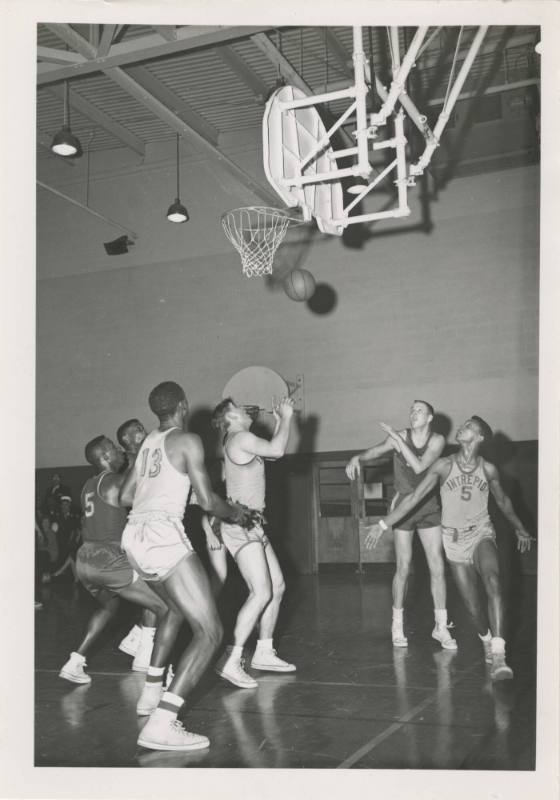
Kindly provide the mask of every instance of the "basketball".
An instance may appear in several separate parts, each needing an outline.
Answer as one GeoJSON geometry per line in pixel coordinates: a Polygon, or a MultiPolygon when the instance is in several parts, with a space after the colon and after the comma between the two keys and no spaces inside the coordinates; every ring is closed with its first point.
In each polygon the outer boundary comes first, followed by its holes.
{"type": "Polygon", "coordinates": [[[311,298],[315,290],[315,280],[312,274],[308,271],[304,269],[293,269],[286,277],[283,283],[285,292],[290,299],[300,302],[305,301],[311,298]]]}

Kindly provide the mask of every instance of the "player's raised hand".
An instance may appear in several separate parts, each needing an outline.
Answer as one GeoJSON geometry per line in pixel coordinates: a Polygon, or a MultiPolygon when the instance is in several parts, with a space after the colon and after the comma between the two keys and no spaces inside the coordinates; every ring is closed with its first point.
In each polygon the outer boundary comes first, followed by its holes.
{"type": "Polygon", "coordinates": [[[531,543],[537,540],[529,534],[525,529],[516,529],[515,534],[517,538],[517,549],[522,553],[529,551],[531,546],[531,543]]]}
{"type": "Polygon", "coordinates": [[[361,467],[360,462],[358,456],[353,456],[350,460],[346,465],[345,470],[347,477],[351,480],[355,479],[360,473],[361,467]]]}
{"type": "Polygon", "coordinates": [[[402,440],[398,433],[389,425],[383,422],[379,422],[379,425],[398,446],[402,440]]]}
{"type": "Polygon", "coordinates": [[[289,419],[292,417],[294,410],[294,402],[292,398],[288,397],[282,397],[276,406],[276,411],[279,417],[283,419],[289,419]]]}
{"type": "Polygon", "coordinates": [[[371,550],[378,545],[379,541],[383,535],[383,529],[378,522],[374,522],[367,533],[365,540],[366,549],[371,550]]]}

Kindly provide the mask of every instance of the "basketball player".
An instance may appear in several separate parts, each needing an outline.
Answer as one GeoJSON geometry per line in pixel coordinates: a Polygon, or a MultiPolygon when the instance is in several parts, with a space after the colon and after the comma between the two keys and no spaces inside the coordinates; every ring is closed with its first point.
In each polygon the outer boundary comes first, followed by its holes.
{"type": "MultiPolygon", "coordinates": [[[[401,515],[399,525],[394,531],[396,570],[393,580],[392,640],[394,647],[407,647],[408,641],[404,633],[403,610],[411,564],[413,534],[416,529],[425,553],[430,574],[431,593],[433,598],[435,622],[432,637],[446,649],[454,650],[457,646],[447,627],[446,590],[439,501],[433,492],[425,501],[406,515],[401,515]]],[[[353,480],[359,472],[361,465],[393,450],[394,483],[396,491],[391,508],[398,508],[404,496],[412,492],[425,475],[428,468],[440,457],[445,445],[445,438],[431,430],[434,408],[424,400],[415,400],[410,410],[410,428],[396,432],[388,425],[381,423],[382,427],[388,435],[384,441],[353,457],[346,466],[346,475],[353,480]]]]}
{"type": "Polygon", "coordinates": [[[249,594],[237,617],[233,635],[233,643],[228,646],[216,666],[216,673],[240,688],[255,688],[258,684],[243,668],[243,648],[256,625],[259,624],[259,638],[250,666],[258,670],[284,672],[295,672],[295,666],[279,658],[273,648],[273,635],[285,587],[282,572],[274,551],[263,530],[265,498],[265,475],[263,458],[276,459],[284,455],[288,441],[293,411],[293,400],[283,399],[274,410],[276,424],[274,433],[270,441],[258,437],[249,431],[253,420],[244,407],[238,405],[230,398],[225,398],[213,411],[213,425],[223,432],[224,466],[227,497],[257,510],[261,523],[248,531],[235,524],[221,523],[222,540],[236,562],[249,590],[249,594]]]}
{"type": "Polygon", "coordinates": [[[370,548],[376,545],[383,531],[408,513],[439,484],[442,504],[443,545],[458,588],[483,643],[486,659],[491,665],[491,679],[498,680],[513,678],[513,673],[505,660],[504,621],[503,599],[501,595],[495,532],[488,513],[489,490],[504,515],[514,527],[518,550],[524,552],[530,549],[532,539],[515,514],[510,500],[501,487],[497,469],[478,454],[480,446],[492,437],[492,430],[479,416],[472,416],[459,429],[455,437],[461,448],[457,454],[437,460],[419,485],[383,520],[374,525],[366,538],[366,546],[370,548]],[[486,594],[487,611],[483,608],[478,591],[478,577],[480,577],[486,594]]]}
{"type": "MultiPolygon", "coordinates": [[[[135,624],[129,632],[122,640],[118,646],[121,651],[133,657],[132,670],[146,672],[150,662],[156,623],[156,619],[152,612],[145,609],[142,613],[141,625],[135,624]]],[[[141,445],[147,434],[145,428],[138,419],[132,418],[122,423],[117,430],[116,434],[118,442],[123,449],[126,459],[125,468],[131,468],[135,460],[141,445]]]]}
{"type": "Polygon", "coordinates": [[[84,520],[82,532],[83,544],[78,550],[76,558],[76,571],[80,581],[101,606],[90,618],[84,638],[60,672],[59,676],[75,683],[91,683],[91,677],[84,671],[86,654],[117,611],[120,597],[151,610],[160,623],[155,639],[152,659],[157,668],[166,666],[161,658],[164,642],[169,638],[174,639],[183,618],[166,605],[134,571],[120,547],[121,536],[125,525],[127,513],[119,504],[118,493],[125,476],[119,474],[124,458],[123,454],[107,436],[99,435],[86,444],[85,453],[86,460],[96,468],[97,474],[86,481],[81,494],[81,503],[84,520]]]}
{"type": "MultiPolygon", "coordinates": [[[[176,666],[176,671],[168,690],[161,695],[163,671],[149,667],[146,686],[141,700],[148,705],[151,697],[157,706],[139,736],[138,744],[149,749],[164,750],[193,750],[208,747],[209,741],[206,737],[186,731],[177,718],[186,696],[198,682],[222,639],[222,629],[207,576],[184,531],[182,521],[191,484],[204,511],[237,524],[251,526],[254,514],[236,504],[225,502],[212,491],[204,463],[204,452],[199,436],[182,430],[189,410],[183,388],[171,381],[157,385],[149,395],[149,407],[159,419],[159,427],[145,438],[132,468],[127,474],[120,493],[120,504],[133,506],[122,539],[122,545],[135,569],[154,586],[170,607],[177,610],[188,623],[193,633],[192,639],[176,666]]],[[[169,642],[167,652],[168,657],[174,642],[169,642]]]]}
{"type": "Polygon", "coordinates": [[[118,442],[123,449],[126,456],[127,463],[126,467],[131,467],[135,460],[141,445],[146,437],[147,433],[142,423],[137,418],[132,418],[122,423],[117,430],[116,436],[118,442]]]}

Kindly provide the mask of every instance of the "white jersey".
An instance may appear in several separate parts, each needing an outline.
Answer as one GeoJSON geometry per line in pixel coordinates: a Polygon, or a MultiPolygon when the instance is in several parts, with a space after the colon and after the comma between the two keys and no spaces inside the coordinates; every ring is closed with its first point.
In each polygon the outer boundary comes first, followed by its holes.
{"type": "Polygon", "coordinates": [[[171,516],[183,518],[186,504],[191,485],[189,476],[177,470],[168,460],[165,449],[165,440],[170,431],[178,428],[171,428],[163,432],[156,430],[150,433],[145,439],[137,456],[134,466],[137,481],[132,510],[132,514],[151,512],[162,512],[171,516]]]}
{"type": "Polygon", "coordinates": [[[224,440],[224,455],[226,490],[229,499],[246,505],[252,509],[263,511],[265,506],[265,471],[263,459],[259,456],[254,456],[249,462],[241,464],[233,461],[228,452],[228,444],[236,433],[224,440]]]}
{"type": "Polygon", "coordinates": [[[452,465],[451,470],[445,482],[441,484],[440,491],[442,506],[442,526],[457,529],[463,529],[478,523],[488,516],[489,485],[483,466],[483,460],[479,458],[475,468],[468,472],[460,468],[456,456],[452,456],[452,465]]]}

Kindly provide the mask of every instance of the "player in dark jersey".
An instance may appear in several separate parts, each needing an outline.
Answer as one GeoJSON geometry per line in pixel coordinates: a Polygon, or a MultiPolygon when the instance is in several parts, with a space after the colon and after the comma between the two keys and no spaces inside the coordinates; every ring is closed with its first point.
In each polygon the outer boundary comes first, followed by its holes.
{"type": "Polygon", "coordinates": [[[504,607],[500,589],[499,568],[495,532],[488,513],[488,499],[491,492],[499,508],[514,528],[519,552],[529,551],[533,539],[515,514],[510,500],[501,487],[497,469],[478,454],[480,446],[492,436],[491,428],[480,417],[472,416],[460,427],[455,437],[461,448],[457,454],[437,460],[412,493],[403,499],[402,503],[383,520],[374,525],[366,539],[366,547],[374,547],[385,530],[407,514],[435,489],[439,483],[442,503],[443,544],[457,586],[483,643],[486,659],[491,665],[492,680],[500,680],[513,677],[513,673],[505,660],[504,621],[504,607]],[[481,602],[478,587],[480,576],[486,595],[486,609],[481,602]]]}
{"type": "Polygon", "coordinates": [[[86,460],[97,469],[97,474],[86,481],[81,494],[81,504],[84,517],[82,532],[83,544],[78,551],[76,559],[76,570],[80,581],[101,606],[90,618],[84,638],[59,673],[60,677],[76,683],[91,683],[91,677],[84,671],[86,655],[102,631],[116,614],[120,597],[153,611],[160,623],[155,638],[152,661],[156,667],[162,667],[160,654],[163,646],[169,638],[174,639],[182,622],[181,616],[168,608],[161,598],[135,573],[120,546],[121,535],[126,522],[127,510],[119,506],[118,494],[125,475],[118,474],[124,459],[122,451],[118,450],[111,440],[102,435],[90,440],[85,449],[86,460]]]}
{"type": "MultiPolygon", "coordinates": [[[[431,591],[434,603],[435,626],[431,634],[445,649],[456,650],[456,643],[449,633],[447,620],[445,572],[443,556],[440,510],[437,496],[434,492],[399,520],[399,526],[393,531],[396,557],[396,569],[392,585],[393,601],[392,636],[393,646],[406,647],[409,643],[404,633],[403,610],[411,564],[413,534],[416,529],[425,553],[430,574],[431,591]]],[[[346,466],[346,473],[350,479],[355,478],[362,465],[388,452],[393,452],[394,479],[396,492],[391,508],[398,508],[404,496],[412,492],[425,475],[428,468],[440,457],[445,445],[444,437],[432,431],[431,424],[435,409],[424,400],[415,400],[410,410],[410,428],[396,431],[382,422],[381,426],[388,435],[384,441],[353,457],[346,466]]]]}

